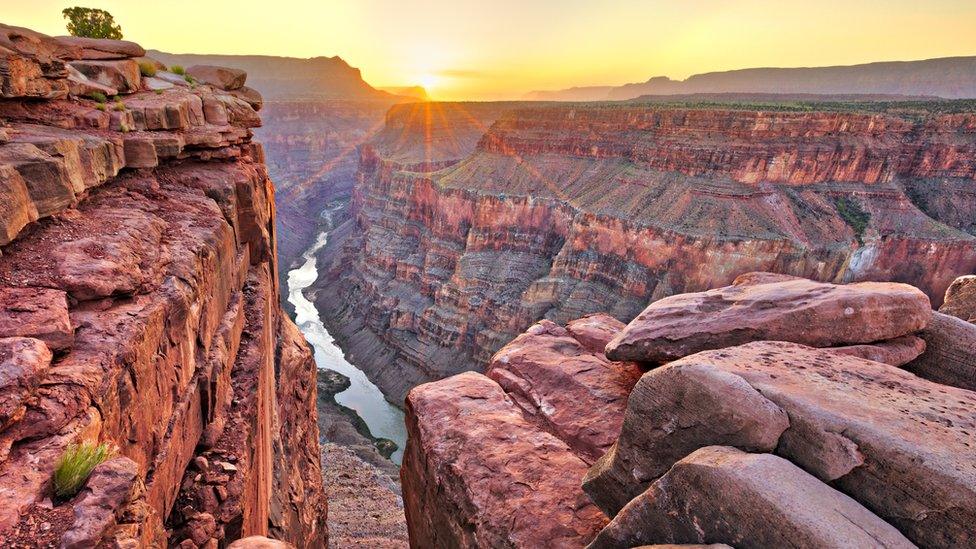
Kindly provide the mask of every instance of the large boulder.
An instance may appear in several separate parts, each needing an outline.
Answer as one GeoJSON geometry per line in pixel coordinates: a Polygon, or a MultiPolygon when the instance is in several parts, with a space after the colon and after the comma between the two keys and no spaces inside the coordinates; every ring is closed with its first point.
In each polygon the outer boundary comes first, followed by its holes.
{"type": "Polygon", "coordinates": [[[46,288],[26,288],[0,287],[0,338],[17,337],[27,337],[42,340],[52,351],[61,351],[70,348],[74,340],[74,331],[68,312],[67,296],[64,291],[46,288]]]}
{"type": "Polygon", "coordinates": [[[938,384],[884,364],[786,342],[758,342],[737,347],[695,354],[644,374],[630,396],[620,437],[614,447],[589,470],[583,489],[612,516],[683,457],[704,446],[725,445],[749,451],[772,452],[790,460],[817,477],[854,498],[919,544],[931,547],[960,547],[976,543],[971,525],[976,523],[976,470],[973,466],[973,435],[976,425],[976,393],[938,384]]]}
{"type": "Polygon", "coordinates": [[[116,89],[121,93],[131,93],[141,89],[141,73],[137,62],[129,59],[121,60],[84,60],[74,61],[69,64],[90,80],[107,87],[116,89]]]}
{"type": "Polygon", "coordinates": [[[856,547],[911,548],[916,547],[895,529],[849,497],[835,490],[786,460],[770,454],[751,454],[729,447],[714,446],[700,449],[679,461],[646,491],[628,503],[590,545],[590,549],[624,549],[647,543],[689,543],[724,542],[739,549],[779,547],[851,548],[856,547]]]}
{"type": "MultiPolygon", "coordinates": [[[[497,382],[526,413],[570,446],[584,461],[591,463],[604,454],[619,434],[628,395],[642,374],[634,363],[608,361],[602,352],[589,349],[569,331],[548,320],[543,320],[533,326],[495,354],[486,371],[487,376],[497,382]]],[[[571,323],[577,332],[591,336],[619,328],[617,321],[591,317],[585,321],[586,331],[581,322],[571,323]]],[[[591,348],[601,348],[592,344],[591,337],[583,336],[584,341],[591,343],[591,348]]]]}
{"type": "Polygon", "coordinates": [[[916,359],[905,365],[906,369],[926,379],[939,383],[969,390],[976,391],[976,325],[958,318],[937,312],[921,335],[926,344],[926,350],[916,359]]]}
{"type": "Polygon", "coordinates": [[[262,95],[256,90],[246,86],[240,88],[235,90],[230,90],[228,93],[233,96],[246,102],[256,111],[260,111],[262,109],[264,101],[262,95]]]}
{"type": "Polygon", "coordinates": [[[466,373],[415,387],[406,399],[407,444],[401,473],[405,511],[412,547],[580,547],[589,542],[606,523],[606,519],[580,489],[579,482],[586,470],[586,464],[575,455],[565,443],[531,423],[495,382],[480,374],[466,373]]]}
{"type": "Polygon", "coordinates": [[[77,69],[69,65],[68,68],[68,76],[67,80],[70,94],[77,97],[93,97],[97,92],[103,95],[107,98],[118,94],[118,89],[102,84],[90,79],[77,69]]]}
{"type": "MultiPolygon", "coordinates": [[[[35,205],[31,198],[27,185],[20,173],[11,166],[0,165],[0,246],[4,245],[13,240],[25,226],[39,218],[39,214],[35,205]]],[[[5,131],[0,130],[0,145],[4,142],[5,131]]]]}
{"type": "Polygon", "coordinates": [[[920,356],[926,350],[926,341],[922,338],[914,335],[910,335],[874,344],[869,344],[835,347],[827,349],[833,352],[862,358],[895,366],[903,366],[920,356]]]}
{"type": "Polygon", "coordinates": [[[970,322],[976,322],[976,275],[970,275],[956,278],[946,291],[944,302],[939,311],[945,314],[954,316],[970,322]]]}
{"type": "Polygon", "coordinates": [[[79,549],[95,547],[109,528],[114,525],[122,513],[124,504],[131,500],[139,488],[137,481],[139,472],[137,464],[127,457],[115,457],[95,467],[82,490],[72,501],[75,521],[62,537],[61,549],[79,549]]]}
{"type": "Polygon", "coordinates": [[[739,278],[730,286],[701,292],[676,295],[652,303],[607,345],[606,353],[611,360],[629,360],[660,364],[701,351],[722,348],[759,340],[789,341],[816,347],[871,343],[904,336],[924,328],[932,313],[928,297],[918,289],[905,284],[868,282],[845,285],[822,283],[791,277],[768,276],[752,273],[739,278]]]}
{"type": "Polygon", "coordinates": [[[186,74],[201,83],[208,84],[223,90],[237,90],[242,88],[246,81],[247,73],[242,70],[225,67],[209,65],[195,65],[186,69],[186,74]]]}
{"type": "Polygon", "coordinates": [[[113,60],[144,56],[147,52],[138,44],[130,41],[109,39],[101,39],[71,36],[59,36],[54,39],[67,48],[73,48],[80,51],[78,59],[87,60],[113,60]]]}

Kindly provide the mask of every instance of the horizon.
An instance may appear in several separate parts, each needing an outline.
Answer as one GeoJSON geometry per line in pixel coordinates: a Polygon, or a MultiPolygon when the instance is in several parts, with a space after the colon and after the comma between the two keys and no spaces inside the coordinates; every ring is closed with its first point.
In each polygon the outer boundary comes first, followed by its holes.
{"type": "MultiPolygon", "coordinates": [[[[443,0],[430,0],[409,6],[386,0],[316,2],[297,0],[276,5],[274,9],[253,0],[198,3],[174,0],[163,6],[123,0],[80,4],[110,11],[121,26],[125,37],[147,48],[169,52],[220,55],[261,55],[304,58],[337,56],[361,72],[364,80],[375,88],[423,86],[434,100],[517,100],[534,91],[638,83],[660,75],[679,81],[695,74],[750,68],[824,67],[976,55],[976,4],[957,0],[941,0],[919,7],[908,1],[860,3],[854,7],[835,0],[811,6],[799,2],[745,1],[731,8],[713,0],[694,1],[691,6],[665,2],[638,2],[619,0],[592,10],[581,0],[557,3],[547,0],[526,5],[505,0],[489,8],[468,1],[457,5],[443,0]]],[[[29,3],[0,0],[7,23],[54,35],[66,34],[61,9],[79,4],[75,1],[41,0],[29,3]]]]}

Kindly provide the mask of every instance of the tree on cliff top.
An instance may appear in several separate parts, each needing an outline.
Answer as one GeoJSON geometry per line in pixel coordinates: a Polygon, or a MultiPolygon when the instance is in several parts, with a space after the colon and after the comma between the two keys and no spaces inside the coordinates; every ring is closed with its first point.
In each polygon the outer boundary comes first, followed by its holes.
{"type": "Polygon", "coordinates": [[[103,38],[119,40],[123,38],[120,26],[116,24],[113,17],[109,12],[99,9],[79,7],[73,7],[62,10],[63,17],[68,20],[67,27],[68,32],[73,36],[93,38],[103,38]]]}

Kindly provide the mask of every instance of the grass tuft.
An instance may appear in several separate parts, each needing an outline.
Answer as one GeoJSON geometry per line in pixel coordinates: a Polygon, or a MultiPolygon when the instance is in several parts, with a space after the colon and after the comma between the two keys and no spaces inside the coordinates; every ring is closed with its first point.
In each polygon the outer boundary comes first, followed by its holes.
{"type": "Polygon", "coordinates": [[[107,100],[107,96],[103,93],[99,91],[93,91],[89,93],[89,97],[99,103],[105,103],[107,100]]]}
{"type": "Polygon", "coordinates": [[[183,66],[179,65],[172,65],[170,68],[170,72],[171,72],[178,75],[185,75],[185,69],[183,66]]]}
{"type": "Polygon", "coordinates": [[[149,77],[153,77],[157,75],[157,70],[156,65],[148,61],[139,62],[139,66],[140,72],[142,76],[149,77]]]}
{"type": "Polygon", "coordinates": [[[55,468],[52,481],[56,497],[62,500],[70,498],[78,493],[95,467],[110,458],[114,452],[113,448],[107,443],[97,444],[90,442],[81,442],[83,443],[69,445],[59,460],[55,468]]]}

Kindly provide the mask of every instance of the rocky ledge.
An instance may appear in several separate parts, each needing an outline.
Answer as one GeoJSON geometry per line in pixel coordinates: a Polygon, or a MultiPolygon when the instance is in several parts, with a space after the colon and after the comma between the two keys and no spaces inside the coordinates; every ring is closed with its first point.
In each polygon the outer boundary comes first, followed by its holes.
{"type": "Polygon", "coordinates": [[[305,547],[324,547],[327,535],[317,430],[315,366],[305,339],[279,308],[273,193],[260,146],[251,140],[261,98],[243,86],[246,74],[210,67],[190,68],[190,78],[166,72],[132,42],[49,37],[24,29],[0,25],[0,364],[0,538],[17,546],[84,547],[218,547],[245,536],[267,535],[305,547]],[[52,470],[68,445],[84,441],[109,444],[115,456],[97,467],[77,496],[56,500],[51,491],[52,470]]]}
{"type": "MultiPolygon", "coordinates": [[[[976,425],[976,354],[972,353],[976,325],[931,310],[927,296],[916,288],[898,283],[827,284],[772,273],[750,273],[737,278],[731,286],[657,300],[626,326],[603,314],[561,325],[541,320],[494,355],[485,374],[466,373],[413,388],[407,399],[408,441],[402,475],[410,540],[413,547],[448,546],[627,548],[655,544],[725,544],[734,547],[967,547],[976,543],[971,526],[976,518],[976,475],[972,443],[976,425]]],[[[956,304],[961,279],[945,301],[956,304]]]]}

